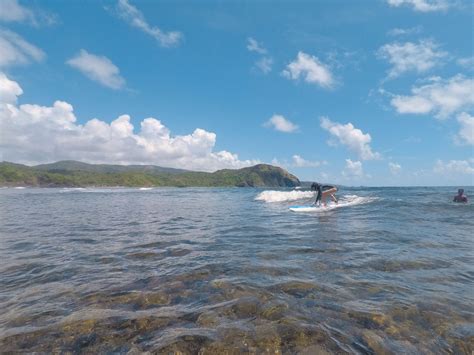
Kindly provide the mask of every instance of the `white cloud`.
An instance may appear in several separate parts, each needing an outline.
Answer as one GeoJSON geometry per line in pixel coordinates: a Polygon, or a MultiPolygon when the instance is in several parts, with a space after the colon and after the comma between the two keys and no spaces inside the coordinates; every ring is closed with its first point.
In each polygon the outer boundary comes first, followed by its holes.
{"type": "Polygon", "coordinates": [[[394,28],[388,32],[389,35],[394,36],[400,36],[417,34],[421,33],[423,28],[421,27],[423,26],[414,26],[416,27],[406,28],[394,28]]]}
{"type": "Polygon", "coordinates": [[[296,167],[305,168],[312,168],[322,166],[320,165],[325,163],[324,162],[314,161],[310,161],[303,158],[299,155],[293,155],[292,160],[292,166],[296,167]]]}
{"type": "Polygon", "coordinates": [[[457,75],[448,79],[432,78],[429,84],[411,88],[412,95],[408,96],[396,95],[392,98],[391,103],[398,113],[424,114],[433,113],[438,118],[446,118],[455,113],[473,107],[474,103],[474,80],[461,75],[457,75]]]}
{"type": "Polygon", "coordinates": [[[350,159],[346,159],[346,164],[342,174],[346,177],[351,178],[360,178],[365,176],[363,169],[362,162],[358,161],[353,161],[350,159]]]}
{"type": "MultiPolygon", "coordinates": [[[[272,159],[271,164],[277,166],[279,166],[287,170],[291,168],[314,168],[323,166],[329,163],[326,161],[315,161],[307,160],[299,155],[295,154],[291,158],[290,160],[286,159],[281,160],[275,157],[272,159]]],[[[317,172],[320,174],[322,172],[317,172]]]]}
{"type": "Polygon", "coordinates": [[[276,114],[274,114],[268,121],[264,123],[264,126],[267,127],[272,128],[276,130],[281,132],[290,133],[295,132],[298,128],[298,126],[293,123],[285,118],[284,116],[276,114]]]}
{"type": "Polygon", "coordinates": [[[329,88],[334,87],[335,81],[329,67],[321,62],[317,57],[309,55],[300,51],[294,61],[287,65],[286,69],[282,73],[284,77],[293,80],[299,80],[301,78],[308,83],[319,85],[324,88],[329,88]]]}
{"type": "Polygon", "coordinates": [[[4,67],[18,65],[24,65],[34,61],[39,62],[45,58],[44,52],[39,48],[28,42],[19,35],[9,30],[0,30],[0,67],[4,67]]]}
{"type": "Polygon", "coordinates": [[[246,48],[250,51],[252,52],[256,52],[260,54],[266,54],[267,52],[267,50],[253,38],[252,37],[248,37],[250,38],[247,38],[247,44],[246,48]]]}
{"type": "Polygon", "coordinates": [[[72,105],[63,101],[56,101],[52,107],[42,106],[33,104],[15,105],[15,97],[22,93],[20,86],[2,74],[0,78],[0,129],[2,136],[0,147],[4,160],[33,164],[65,159],[72,159],[95,163],[140,164],[153,164],[178,168],[211,171],[222,168],[238,168],[259,163],[255,160],[239,160],[238,155],[225,151],[214,151],[217,134],[197,128],[191,134],[174,136],[162,122],[154,118],[146,118],[140,124],[140,132],[135,132],[129,116],[122,115],[110,123],[94,118],[82,125],[77,123],[72,105]]]}
{"type": "Polygon", "coordinates": [[[278,166],[283,168],[286,169],[287,164],[283,162],[282,162],[278,159],[275,157],[271,160],[271,165],[278,166]]]}
{"type": "Polygon", "coordinates": [[[378,57],[386,60],[393,66],[389,71],[389,77],[393,78],[410,71],[421,73],[427,72],[429,70],[442,63],[443,58],[447,57],[447,52],[441,51],[438,44],[431,40],[422,40],[417,43],[408,42],[402,43],[397,42],[386,44],[379,49],[377,53],[378,57]]]}
{"type": "Polygon", "coordinates": [[[449,9],[449,2],[446,0],[386,0],[390,6],[397,7],[404,5],[410,6],[416,11],[422,12],[426,12],[443,11],[449,9]]]}
{"type": "Polygon", "coordinates": [[[401,171],[401,165],[397,163],[395,163],[389,162],[389,169],[391,173],[391,174],[396,175],[401,171]]]}
{"type": "Polygon", "coordinates": [[[457,140],[462,144],[474,145],[474,116],[471,115],[465,112],[463,112],[456,117],[461,127],[457,136],[457,140]]]}
{"type": "Polygon", "coordinates": [[[435,165],[433,169],[434,172],[441,175],[451,176],[455,176],[460,174],[465,175],[474,175],[474,166],[472,161],[464,160],[451,160],[448,162],[443,162],[442,160],[438,160],[435,165]]]}
{"type": "Polygon", "coordinates": [[[273,59],[272,57],[265,55],[269,52],[253,38],[249,37],[247,40],[247,44],[246,48],[251,52],[255,52],[260,54],[263,56],[255,62],[255,67],[263,73],[267,74],[272,71],[273,59]]]}
{"type": "Polygon", "coordinates": [[[364,134],[361,130],[354,127],[352,123],[342,124],[332,121],[325,117],[321,117],[321,127],[330,133],[332,137],[336,139],[341,144],[347,146],[349,150],[357,154],[360,159],[367,160],[380,159],[380,154],[376,152],[373,152],[370,146],[371,138],[370,134],[364,134]]]}
{"type": "Polygon", "coordinates": [[[119,0],[116,9],[119,16],[120,17],[132,26],[137,28],[150,35],[154,38],[159,42],[161,46],[166,47],[177,45],[182,40],[183,36],[181,32],[174,31],[168,32],[163,32],[160,28],[152,26],[147,22],[142,12],[128,2],[128,0],[119,0]]]}
{"type": "Polygon", "coordinates": [[[273,59],[269,57],[262,57],[262,58],[255,62],[255,66],[265,74],[267,74],[272,71],[273,59]]]}
{"type": "Polygon", "coordinates": [[[18,83],[7,78],[7,77],[4,73],[0,72],[0,99],[2,103],[9,104],[15,104],[17,100],[17,97],[23,94],[23,90],[21,88],[18,83]]]}
{"type": "Polygon", "coordinates": [[[80,53],[76,56],[68,60],[66,63],[72,67],[80,71],[90,79],[98,82],[107,87],[114,89],[122,89],[125,85],[125,80],[120,75],[119,68],[115,65],[105,56],[100,56],[89,53],[85,50],[81,49],[80,53]]]}
{"type": "Polygon", "coordinates": [[[467,69],[474,69],[474,56],[472,56],[470,57],[459,58],[457,61],[457,64],[467,69]]]}
{"type": "Polygon", "coordinates": [[[17,0],[0,0],[0,21],[7,22],[23,22],[28,20],[32,20],[34,17],[33,12],[27,8],[19,4],[17,0]]]}
{"type": "Polygon", "coordinates": [[[0,22],[12,22],[29,23],[36,26],[40,24],[45,24],[50,25],[56,23],[56,16],[38,9],[34,12],[30,9],[21,5],[17,0],[0,0],[0,22]]]}

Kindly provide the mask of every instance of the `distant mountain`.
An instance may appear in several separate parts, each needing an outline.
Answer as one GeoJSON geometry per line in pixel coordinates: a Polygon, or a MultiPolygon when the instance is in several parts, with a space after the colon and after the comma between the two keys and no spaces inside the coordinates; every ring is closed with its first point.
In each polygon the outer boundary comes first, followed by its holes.
{"type": "Polygon", "coordinates": [[[125,165],[89,164],[76,161],[61,161],[56,163],[39,165],[30,167],[25,165],[6,162],[0,163],[0,186],[7,186],[67,187],[103,186],[127,186],[131,187],[170,186],[187,187],[193,186],[212,187],[227,186],[250,187],[292,187],[301,185],[299,179],[281,168],[265,164],[260,164],[250,167],[239,169],[223,169],[212,173],[191,171],[148,165],[125,165]]]}

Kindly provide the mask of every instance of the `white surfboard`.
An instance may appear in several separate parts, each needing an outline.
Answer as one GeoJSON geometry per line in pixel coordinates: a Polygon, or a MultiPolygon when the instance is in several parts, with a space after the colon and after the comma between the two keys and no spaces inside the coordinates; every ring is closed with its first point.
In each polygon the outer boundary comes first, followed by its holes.
{"type": "Polygon", "coordinates": [[[320,211],[326,209],[325,207],[316,206],[312,205],[303,205],[299,206],[290,206],[289,209],[294,212],[311,212],[320,211]]]}
{"type": "Polygon", "coordinates": [[[370,203],[378,198],[372,197],[364,197],[353,195],[346,195],[341,198],[338,203],[329,202],[326,206],[322,205],[323,206],[307,205],[300,205],[290,206],[289,209],[294,212],[320,212],[327,211],[343,207],[353,206],[363,204],[370,203]]]}

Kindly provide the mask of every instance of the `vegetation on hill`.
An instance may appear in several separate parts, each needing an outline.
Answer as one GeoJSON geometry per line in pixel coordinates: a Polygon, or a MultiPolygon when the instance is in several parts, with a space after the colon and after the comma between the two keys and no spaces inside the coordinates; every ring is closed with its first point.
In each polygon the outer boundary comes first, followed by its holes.
{"type": "Polygon", "coordinates": [[[99,187],[110,186],[144,187],[159,186],[169,186],[186,187],[191,186],[214,187],[224,186],[255,187],[291,187],[300,185],[298,178],[281,168],[265,164],[261,164],[241,169],[229,169],[219,170],[213,173],[197,172],[153,166],[146,166],[134,165],[130,166],[110,165],[99,165],[83,163],[74,161],[64,161],[55,163],[30,167],[25,165],[4,162],[0,163],[0,186],[69,187],[80,187],[95,186],[99,187]]]}
{"type": "Polygon", "coordinates": [[[136,172],[151,173],[179,173],[188,172],[188,170],[171,168],[149,165],[120,165],[98,164],[90,164],[72,160],[66,160],[48,164],[44,164],[35,166],[36,169],[59,172],[82,171],[104,173],[136,172]]]}

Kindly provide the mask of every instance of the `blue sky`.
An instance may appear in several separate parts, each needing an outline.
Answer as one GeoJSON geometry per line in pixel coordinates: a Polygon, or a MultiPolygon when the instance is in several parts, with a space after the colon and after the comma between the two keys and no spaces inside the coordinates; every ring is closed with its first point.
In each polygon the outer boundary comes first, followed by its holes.
{"type": "Polygon", "coordinates": [[[474,92],[472,75],[473,61],[473,7],[469,2],[440,0],[306,1],[141,1],[137,0],[69,2],[0,0],[0,86],[3,160],[33,164],[65,159],[74,159],[91,162],[152,164],[210,171],[225,167],[235,168],[261,162],[283,166],[304,180],[315,180],[352,185],[472,185],[474,173],[474,92]]]}

